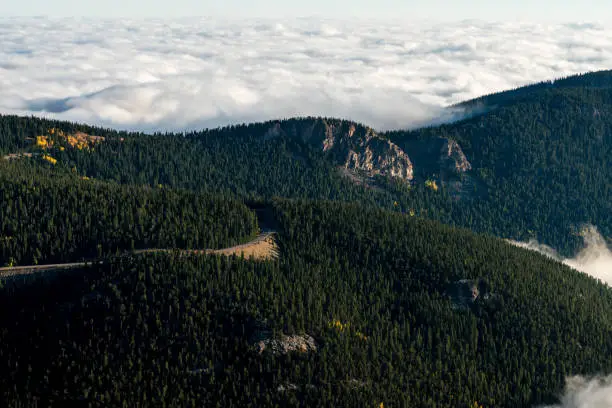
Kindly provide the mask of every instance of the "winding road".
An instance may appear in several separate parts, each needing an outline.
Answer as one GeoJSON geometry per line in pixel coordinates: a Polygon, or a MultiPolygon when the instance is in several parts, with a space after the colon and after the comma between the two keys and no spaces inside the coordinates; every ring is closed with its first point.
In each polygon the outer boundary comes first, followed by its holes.
{"type": "MultiPolygon", "coordinates": [[[[246,259],[251,257],[262,260],[267,259],[272,259],[278,257],[278,250],[275,239],[275,232],[269,231],[260,234],[252,240],[247,243],[220,249],[193,249],[189,250],[175,249],[147,249],[131,251],[122,256],[127,256],[135,254],[155,253],[164,252],[171,253],[177,251],[181,254],[185,255],[202,254],[217,254],[229,256],[234,254],[244,256],[246,259]]],[[[21,275],[26,275],[44,271],[63,270],[77,268],[89,265],[105,263],[101,260],[89,260],[89,261],[55,264],[4,267],[0,267],[0,279],[21,275]]]]}

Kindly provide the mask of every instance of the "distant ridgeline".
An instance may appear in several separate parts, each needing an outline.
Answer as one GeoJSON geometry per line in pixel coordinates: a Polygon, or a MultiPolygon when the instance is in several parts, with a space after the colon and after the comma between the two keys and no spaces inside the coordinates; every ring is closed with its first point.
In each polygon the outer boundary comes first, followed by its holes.
{"type": "Polygon", "coordinates": [[[498,239],[395,213],[343,203],[280,200],[273,203],[283,255],[275,262],[251,262],[233,257],[175,257],[165,253],[123,259],[119,264],[98,265],[53,277],[31,277],[28,285],[8,281],[0,295],[0,406],[29,406],[34,399],[42,406],[242,407],[502,407],[513,408],[554,402],[568,374],[609,372],[612,368],[612,291],[592,279],[537,254],[514,247],[498,239]]]}
{"type": "Polygon", "coordinates": [[[577,233],[585,223],[596,225],[605,236],[612,236],[612,168],[609,164],[612,149],[612,72],[606,71],[547,82],[484,97],[458,105],[456,109],[476,110],[482,113],[456,123],[410,131],[397,131],[380,134],[365,126],[337,119],[305,118],[236,126],[177,135],[167,134],[143,135],[33,118],[0,116],[0,151],[12,156],[11,165],[24,166],[23,162],[53,168],[55,172],[71,172],[81,177],[97,178],[124,184],[159,185],[252,198],[284,197],[351,201],[403,212],[518,240],[537,239],[556,248],[566,255],[573,254],[582,243],[577,233]],[[76,148],[67,141],[80,136],[84,148],[76,148]],[[54,143],[48,146],[40,146],[40,135],[54,143]],[[33,154],[29,159],[22,152],[33,154]]]}
{"type": "Polygon", "coordinates": [[[569,76],[552,80],[544,81],[506,91],[485,95],[466,101],[456,104],[455,107],[492,107],[509,104],[529,97],[544,90],[559,90],[566,88],[599,89],[612,89],[612,70],[601,71],[569,76]]]}

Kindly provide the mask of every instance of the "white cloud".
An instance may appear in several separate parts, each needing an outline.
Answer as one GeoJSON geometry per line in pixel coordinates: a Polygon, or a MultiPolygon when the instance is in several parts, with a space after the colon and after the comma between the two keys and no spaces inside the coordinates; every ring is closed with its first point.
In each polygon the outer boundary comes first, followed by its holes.
{"type": "Polygon", "coordinates": [[[561,399],[561,403],[557,405],[546,407],[547,408],[608,408],[612,407],[612,376],[602,377],[587,378],[580,376],[567,378],[564,393],[561,399]]]}
{"type": "Polygon", "coordinates": [[[539,252],[549,257],[559,261],[569,266],[578,271],[583,272],[612,286],[612,252],[608,246],[605,239],[594,226],[586,225],[581,232],[584,242],[584,248],[573,258],[561,258],[553,248],[533,240],[526,243],[513,241],[508,241],[513,244],[520,247],[539,252]]]}
{"type": "Polygon", "coordinates": [[[357,20],[225,21],[205,19],[144,21],[24,18],[0,18],[0,112],[43,115],[121,128],[151,130],[180,130],[303,115],[322,115],[354,119],[381,129],[412,127],[452,115],[442,107],[476,96],[533,82],[612,66],[612,27],[579,24],[553,25],[518,23],[495,24],[471,21],[444,25],[426,25],[415,22],[399,24],[357,20]]]}

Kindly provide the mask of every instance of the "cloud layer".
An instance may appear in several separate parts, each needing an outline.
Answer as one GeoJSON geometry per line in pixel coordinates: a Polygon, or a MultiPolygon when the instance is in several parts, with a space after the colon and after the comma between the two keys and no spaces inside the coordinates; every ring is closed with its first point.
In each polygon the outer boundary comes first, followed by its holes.
{"type": "Polygon", "coordinates": [[[587,225],[580,231],[584,241],[584,247],[574,258],[568,259],[561,258],[555,250],[547,245],[541,244],[534,240],[524,243],[513,241],[509,241],[514,245],[542,253],[571,267],[576,270],[583,272],[612,286],[612,251],[608,247],[604,238],[594,226],[587,225]]]}
{"type": "Polygon", "coordinates": [[[555,77],[612,67],[612,28],[591,24],[548,25],[527,23],[495,24],[471,21],[442,25],[427,25],[417,22],[327,21],[308,19],[285,21],[225,21],[202,19],[159,21],[0,18],[0,112],[42,115],[121,128],[148,130],[182,130],[300,115],[323,115],[354,119],[381,129],[413,127],[445,118],[444,106],[484,94],[555,77]]]}

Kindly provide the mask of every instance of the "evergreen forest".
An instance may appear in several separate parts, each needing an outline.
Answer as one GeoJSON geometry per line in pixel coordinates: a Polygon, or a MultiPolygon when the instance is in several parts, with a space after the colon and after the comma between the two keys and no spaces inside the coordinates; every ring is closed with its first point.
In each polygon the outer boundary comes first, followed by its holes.
{"type": "Polygon", "coordinates": [[[377,133],[366,126],[331,118],[299,118],[174,134],[142,134],[32,117],[0,115],[0,406],[13,407],[465,407],[531,407],[557,403],[567,377],[612,372],[612,290],[606,284],[543,255],[517,247],[506,241],[535,239],[570,257],[584,245],[578,233],[584,225],[596,225],[604,237],[612,237],[612,80],[612,73],[605,71],[556,80],[483,97],[454,107],[465,117],[452,123],[420,129],[377,133]],[[373,139],[409,157],[413,172],[408,180],[339,162],[345,151],[327,149],[353,139],[350,154],[374,157],[372,168],[394,161],[365,144],[373,139]],[[274,241],[273,251],[258,257],[244,255],[243,248],[274,241]],[[438,159],[441,144],[450,152],[438,159]],[[452,167],[445,163],[454,147],[452,167]]]}

